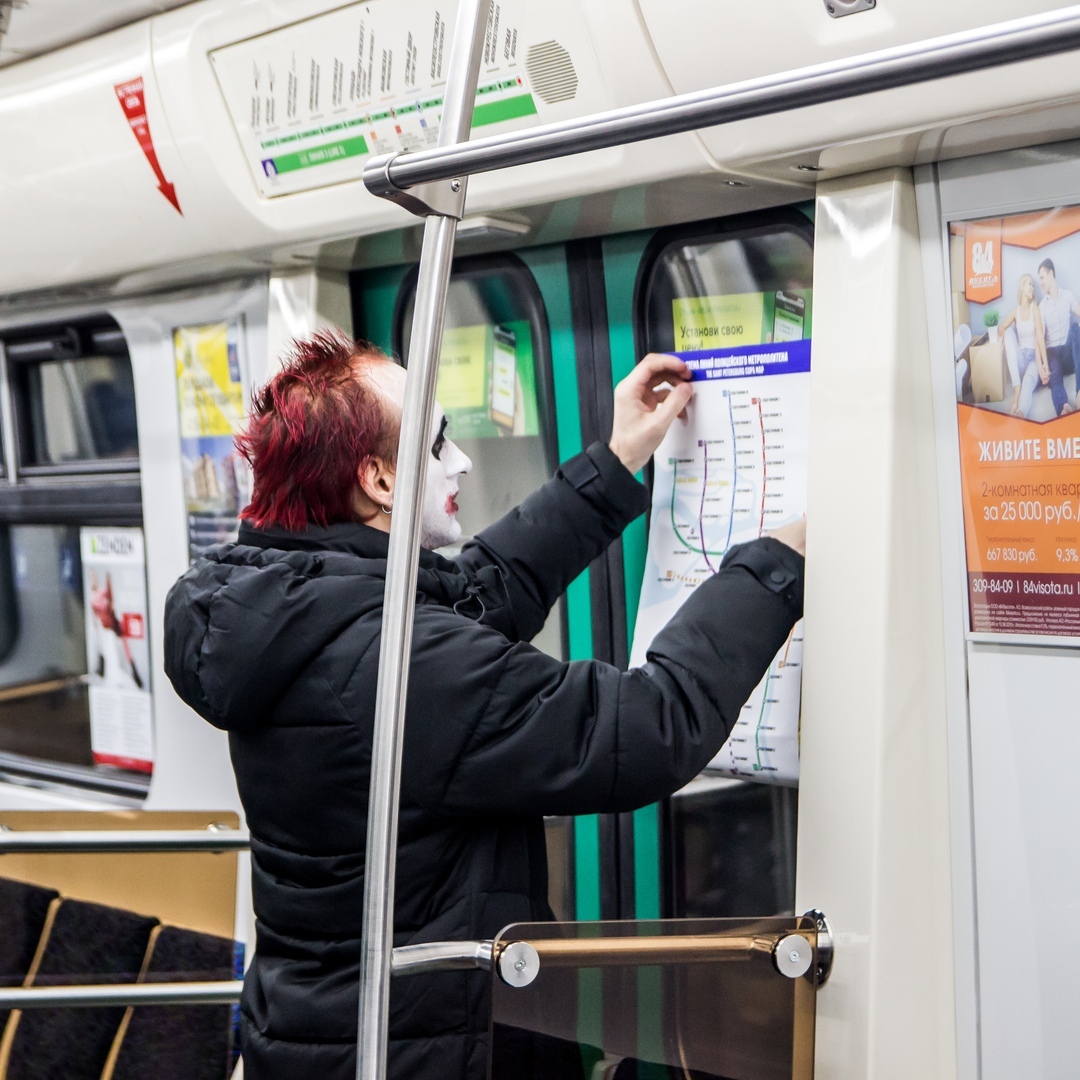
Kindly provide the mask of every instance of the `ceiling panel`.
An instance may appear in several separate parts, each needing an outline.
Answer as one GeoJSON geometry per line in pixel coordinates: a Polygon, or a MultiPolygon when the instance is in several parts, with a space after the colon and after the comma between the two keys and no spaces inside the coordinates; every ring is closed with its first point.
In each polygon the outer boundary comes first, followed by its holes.
{"type": "Polygon", "coordinates": [[[0,66],[13,63],[31,56],[50,51],[185,4],[191,0],[64,0],[0,0],[0,66]]]}

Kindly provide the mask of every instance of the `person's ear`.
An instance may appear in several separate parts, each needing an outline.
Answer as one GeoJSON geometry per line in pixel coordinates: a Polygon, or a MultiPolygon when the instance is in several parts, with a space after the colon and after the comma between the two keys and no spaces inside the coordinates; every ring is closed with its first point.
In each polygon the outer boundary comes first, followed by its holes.
{"type": "Polygon", "coordinates": [[[359,467],[358,474],[360,487],[366,498],[379,507],[388,512],[392,510],[396,475],[394,470],[388,467],[382,459],[375,457],[370,457],[359,467]]]}

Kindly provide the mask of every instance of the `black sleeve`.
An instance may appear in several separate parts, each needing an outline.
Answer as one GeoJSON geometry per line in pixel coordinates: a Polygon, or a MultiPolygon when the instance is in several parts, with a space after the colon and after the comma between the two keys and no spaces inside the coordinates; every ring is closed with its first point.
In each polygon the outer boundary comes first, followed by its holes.
{"type": "Polygon", "coordinates": [[[414,686],[444,686],[437,723],[418,714],[406,723],[406,787],[411,798],[437,813],[574,814],[630,810],[667,796],[694,777],[719,750],[748,698],[802,612],[803,558],[776,540],[759,540],[730,550],[719,572],[701,585],[656,638],[644,666],[625,672],[596,661],[562,663],[523,643],[511,643],[490,628],[474,624],[459,627],[450,650],[451,626],[418,632],[412,664],[414,686]]]}
{"type": "Polygon", "coordinates": [[[512,604],[517,640],[528,641],[540,631],[554,603],[571,583],[648,506],[647,492],[605,444],[598,442],[563,464],[557,473],[515,509],[476,536],[455,561],[470,573],[487,564],[496,564],[503,573],[512,604]]]}

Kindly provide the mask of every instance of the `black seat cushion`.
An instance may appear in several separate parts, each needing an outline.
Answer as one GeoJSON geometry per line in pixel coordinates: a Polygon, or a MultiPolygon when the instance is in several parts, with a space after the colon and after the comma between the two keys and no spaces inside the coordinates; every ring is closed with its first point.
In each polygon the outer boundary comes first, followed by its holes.
{"type": "MultiPolygon", "coordinates": [[[[135,982],[141,971],[150,935],[158,920],[102,905],[67,899],[59,905],[34,982],[34,986],[135,982]]],[[[123,1007],[105,1008],[36,1009],[23,1011],[15,1029],[6,1080],[98,1080],[125,1011],[123,1007]]]]}
{"type": "MultiPolygon", "coordinates": [[[[121,1045],[111,1080],[225,1080],[231,1067],[232,1008],[226,1006],[160,1006],[135,1008],[121,1045]]],[[[163,927],[155,942],[144,982],[202,981],[225,981],[233,978],[234,944],[231,940],[173,927],[163,927]]]]}
{"type": "MultiPolygon", "coordinates": [[[[20,987],[26,978],[41,938],[50,905],[59,895],[56,891],[0,877],[0,986],[20,987]]],[[[0,1031],[6,1023],[11,1010],[0,1010],[0,1031]]]]}

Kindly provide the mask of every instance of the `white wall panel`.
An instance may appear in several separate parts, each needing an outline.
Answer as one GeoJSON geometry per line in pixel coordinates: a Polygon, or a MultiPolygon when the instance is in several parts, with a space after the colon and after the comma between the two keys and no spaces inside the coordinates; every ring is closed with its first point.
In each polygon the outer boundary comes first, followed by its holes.
{"type": "Polygon", "coordinates": [[[180,454],[179,416],[172,334],[173,327],[237,319],[243,320],[246,350],[256,379],[264,377],[266,348],[267,288],[265,279],[242,286],[226,285],[213,290],[113,306],[107,312],[118,320],[127,340],[134,374],[139,433],[144,529],[147,552],[148,603],[153,679],[155,734],[155,766],[146,809],[241,809],[228,754],[226,733],[206,723],[178,698],[164,674],[164,602],[172,584],[188,567],[187,525],[180,454]]]}
{"type": "Polygon", "coordinates": [[[820,185],[816,211],[814,349],[810,426],[805,660],[803,694],[796,910],[818,907],[828,913],[836,933],[835,970],[818,997],[817,1076],[823,1080],[943,1080],[956,1075],[949,841],[949,808],[936,473],[932,403],[913,183],[909,173],[896,171],[820,185]]]}
{"type": "Polygon", "coordinates": [[[1004,1080],[1019,1076],[1036,1080],[1072,1080],[1080,1060],[1080,1029],[1075,1022],[1080,997],[1067,935],[1080,913],[1080,807],[1075,780],[1080,751],[1076,701],[1080,656],[1075,648],[965,642],[966,569],[960,491],[959,458],[943,229],[950,220],[983,218],[1080,202],[1080,144],[1074,142],[943,163],[920,178],[923,240],[928,265],[936,260],[939,279],[927,290],[935,366],[945,373],[938,386],[945,615],[950,652],[957,643],[967,664],[960,702],[950,700],[951,728],[964,736],[952,747],[953,786],[969,786],[967,813],[971,847],[970,864],[957,863],[957,873],[970,874],[973,895],[963,897],[975,935],[974,952],[961,976],[972,982],[971,1025],[978,1042],[981,1080],[1004,1080]]]}

